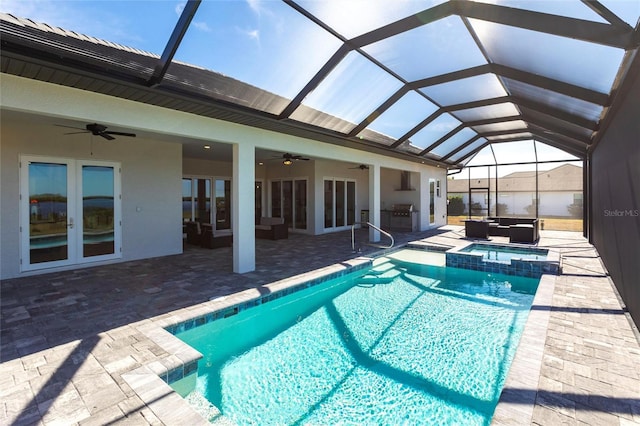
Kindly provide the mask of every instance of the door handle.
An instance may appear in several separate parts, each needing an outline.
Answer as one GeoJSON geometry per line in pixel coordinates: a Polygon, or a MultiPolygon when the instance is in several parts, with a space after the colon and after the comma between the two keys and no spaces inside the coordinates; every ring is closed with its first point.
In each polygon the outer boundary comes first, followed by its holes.
{"type": "Polygon", "coordinates": [[[69,218],[69,223],[67,225],[68,228],[73,229],[74,224],[73,222],[73,218],[69,218]]]}

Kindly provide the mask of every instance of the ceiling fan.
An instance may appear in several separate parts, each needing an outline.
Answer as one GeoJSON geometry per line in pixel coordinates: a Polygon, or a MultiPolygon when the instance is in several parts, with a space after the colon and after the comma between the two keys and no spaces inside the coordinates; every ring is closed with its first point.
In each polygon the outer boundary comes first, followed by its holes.
{"type": "Polygon", "coordinates": [[[274,158],[282,158],[283,160],[283,164],[286,165],[291,165],[295,159],[295,161],[301,160],[303,161],[307,161],[310,159],[308,158],[303,157],[300,155],[295,155],[288,153],[286,153],[281,156],[274,156],[274,158]]]}
{"type": "Polygon", "coordinates": [[[116,139],[111,135],[131,137],[136,137],[136,134],[132,133],[111,131],[107,131],[107,126],[95,123],[85,125],[86,130],[78,128],[67,126],[57,125],[60,127],[66,127],[74,129],[82,130],[78,132],[65,133],[65,135],[77,134],[86,133],[90,133],[95,136],[99,136],[104,138],[108,140],[112,140],[116,139]]]}
{"type": "Polygon", "coordinates": [[[355,167],[351,167],[348,169],[353,169],[368,170],[369,168],[369,166],[364,164],[361,164],[355,167]]]}

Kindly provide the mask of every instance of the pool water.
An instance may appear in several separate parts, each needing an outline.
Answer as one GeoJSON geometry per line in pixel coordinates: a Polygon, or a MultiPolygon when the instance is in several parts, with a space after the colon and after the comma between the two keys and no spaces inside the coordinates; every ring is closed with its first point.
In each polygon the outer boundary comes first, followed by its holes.
{"type": "Polygon", "coordinates": [[[357,272],[241,312],[236,315],[179,333],[178,337],[202,353],[193,395],[204,397],[221,411],[223,418],[239,425],[330,424],[442,424],[489,425],[539,281],[535,279],[416,264],[387,259],[369,270],[357,272]]]}
{"type": "Polygon", "coordinates": [[[459,252],[463,253],[478,254],[482,255],[484,260],[500,262],[508,262],[515,258],[517,259],[530,260],[537,260],[539,261],[547,259],[547,250],[543,249],[537,249],[533,248],[529,249],[517,248],[509,248],[501,246],[495,246],[480,244],[471,244],[471,245],[460,250],[459,252]]]}

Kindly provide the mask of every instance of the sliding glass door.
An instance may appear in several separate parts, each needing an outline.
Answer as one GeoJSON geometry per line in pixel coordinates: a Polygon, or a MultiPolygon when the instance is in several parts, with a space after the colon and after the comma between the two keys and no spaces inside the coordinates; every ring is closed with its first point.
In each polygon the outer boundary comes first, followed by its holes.
{"type": "Polygon", "coordinates": [[[271,183],[271,217],[283,217],[285,222],[292,229],[307,230],[307,179],[286,179],[284,180],[273,180],[271,183]]]}
{"type": "Polygon", "coordinates": [[[231,229],[231,181],[228,179],[215,179],[215,199],[216,205],[215,216],[216,230],[231,229]]]}
{"type": "Polygon", "coordinates": [[[182,198],[183,222],[195,221],[201,223],[211,223],[211,179],[205,178],[183,178],[182,183],[182,198]]]}
{"type": "Polygon", "coordinates": [[[182,196],[183,222],[192,221],[196,221],[200,223],[215,223],[217,230],[231,228],[231,181],[227,179],[184,177],[182,181],[182,196]],[[212,196],[215,203],[215,207],[212,211],[212,196]]]}
{"type": "Polygon", "coordinates": [[[343,179],[324,179],[324,225],[325,229],[336,228],[344,228],[353,225],[356,221],[356,185],[355,181],[343,179]]]}
{"type": "Polygon", "coordinates": [[[33,270],[74,264],[120,257],[121,238],[120,229],[120,166],[114,163],[40,157],[22,156],[21,161],[21,261],[22,270],[33,270]]]}

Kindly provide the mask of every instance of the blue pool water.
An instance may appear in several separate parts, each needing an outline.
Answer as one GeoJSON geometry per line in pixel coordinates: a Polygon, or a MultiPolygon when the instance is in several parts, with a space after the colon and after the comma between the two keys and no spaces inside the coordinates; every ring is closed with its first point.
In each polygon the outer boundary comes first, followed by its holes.
{"type": "Polygon", "coordinates": [[[241,312],[236,315],[182,332],[176,335],[203,354],[193,395],[204,397],[221,411],[223,416],[239,425],[330,424],[412,424],[489,425],[539,282],[535,279],[394,261],[379,264],[371,269],[354,273],[241,312]]]}

